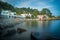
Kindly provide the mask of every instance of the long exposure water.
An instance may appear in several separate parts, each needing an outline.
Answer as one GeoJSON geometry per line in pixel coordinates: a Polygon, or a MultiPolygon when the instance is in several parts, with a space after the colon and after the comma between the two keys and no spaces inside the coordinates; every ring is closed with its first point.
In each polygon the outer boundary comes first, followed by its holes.
{"type": "MultiPolygon", "coordinates": [[[[49,36],[53,37],[57,39],[60,39],[60,20],[54,20],[48,21],[44,21],[32,20],[27,20],[23,22],[20,22],[22,23],[15,25],[13,28],[13,26],[10,28],[5,28],[3,32],[3,34],[5,30],[6,31],[8,29],[13,29],[17,31],[17,28],[22,28],[26,30],[25,32],[20,33],[16,32],[15,34],[11,36],[8,36],[4,37],[6,36],[1,37],[1,39],[6,40],[27,40],[25,39],[31,40],[31,33],[37,38],[42,38],[49,37],[49,36]],[[38,35],[35,34],[36,32],[37,34],[38,35]]],[[[9,20],[8,22],[4,20],[8,20],[7,19],[3,20],[6,22],[3,22],[3,23],[7,22],[8,24],[9,20]]],[[[2,23],[2,20],[0,20],[0,25],[2,23]]],[[[12,19],[11,18],[11,20],[12,20],[12,19]]]]}

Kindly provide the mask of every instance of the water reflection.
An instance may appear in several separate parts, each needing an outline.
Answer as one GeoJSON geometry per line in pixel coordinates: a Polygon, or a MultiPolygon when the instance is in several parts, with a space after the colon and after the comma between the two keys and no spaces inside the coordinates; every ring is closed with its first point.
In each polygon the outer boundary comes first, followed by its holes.
{"type": "MultiPolygon", "coordinates": [[[[39,36],[40,38],[42,38],[47,36],[48,37],[48,36],[55,37],[55,38],[60,38],[60,20],[56,20],[55,21],[53,20],[53,21],[37,21],[37,20],[34,20],[32,21],[32,20],[25,21],[21,23],[19,25],[18,24],[15,26],[10,28],[6,28],[6,29],[4,29],[3,33],[5,33],[7,29],[8,30],[8,29],[13,29],[16,30],[17,28],[22,28],[27,30],[26,33],[23,32],[22,34],[18,34],[17,32],[16,34],[15,33],[13,37],[15,39],[17,35],[18,38],[21,38],[21,36],[28,37],[28,35],[31,35],[28,33],[33,32],[34,35],[36,35],[36,33],[38,33],[37,38],[39,36]],[[27,32],[27,31],[29,31],[27,32]],[[22,35],[20,36],[20,35],[22,35]],[[35,34],[34,33],[35,33],[35,34]],[[27,36],[26,35],[27,35],[27,36]],[[15,36],[15,37],[14,37],[15,36]]],[[[7,25],[10,22],[11,23],[12,22],[13,23],[14,22],[14,19],[2,19],[0,20],[0,24],[2,24],[2,23],[4,24],[7,25]]],[[[13,32],[15,32],[13,31],[13,32]]],[[[15,20],[16,21],[16,20],[15,20]]]]}
{"type": "Polygon", "coordinates": [[[51,21],[39,21],[33,20],[35,21],[26,21],[26,24],[27,26],[38,27],[38,25],[44,27],[49,26],[50,22],[51,21]]]}
{"type": "Polygon", "coordinates": [[[50,28],[50,21],[40,21],[40,25],[44,31],[45,31],[50,28]]]}
{"type": "Polygon", "coordinates": [[[33,20],[35,21],[27,21],[24,23],[23,24],[25,27],[32,28],[37,28],[35,30],[40,28],[41,29],[46,30],[46,28],[49,28],[51,23],[49,22],[51,21],[39,21],[33,20]],[[25,24],[26,25],[24,25],[24,24],[25,24]]]}
{"type": "Polygon", "coordinates": [[[35,19],[34,21],[26,21],[26,26],[29,27],[29,26],[32,27],[37,27],[38,25],[38,23],[35,19]]]}
{"type": "Polygon", "coordinates": [[[59,32],[60,28],[59,26],[60,26],[60,25],[58,25],[60,23],[59,19],[58,21],[38,21],[38,28],[34,29],[36,30],[32,32],[32,35],[36,38],[41,38],[41,36],[44,40],[45,37],[50,37],[48,38],[52,37],[54,39],[60,39],[60,33],[59,35],[60,31],[59,32]],[[36,34],[35,35],[35,33],[36,33],[36,34]],[[37,34],[39,35],[36,35],[37,34]]]}

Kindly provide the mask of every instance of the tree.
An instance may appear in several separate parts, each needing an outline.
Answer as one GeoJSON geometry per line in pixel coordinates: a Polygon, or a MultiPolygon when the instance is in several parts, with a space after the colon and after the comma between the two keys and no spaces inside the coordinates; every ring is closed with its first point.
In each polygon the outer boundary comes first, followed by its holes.
{"type": "Polygon", "coordinates": [[[30,16],[26,16],[26,18],[32,18],[30,16]]]}
{"type": "Polygon", "coordinates": [[[34,17],[37,18],[37,16],[39,13],[40,12],[36,9],[34,9],[33,14],[34,17]]]}
{"type": "Polygon", "coordinates": [[[6,2],[0,1],[0,14],[1,16],[1,11],[4,10],[9,10],[14,11],[14,7],[6,2]]]}
{"type": "Polygon", "coordinates": [[[34,16],[34,15],[32,15],[31,17],[33,20],[34,16]]]}
{"type": "Polygon", "coordinates": [[[0,9],[7,10],[13,10],[15,8],[10,4],[9,4],[6,2],[4,2],[0,1],[0,9]]]}
{"type": "Polygon", "coordinates": [[[60,18],[60,16],[57,16],[57,18],[60,18]]]}
{"type": "Polygon", "coordinates": [[[41,15],[44,15],[45,14],[49,16],[50,17],[52,17],[52,14],[50,10],[46,8],[43,8],[41,12],[41,15]]]}

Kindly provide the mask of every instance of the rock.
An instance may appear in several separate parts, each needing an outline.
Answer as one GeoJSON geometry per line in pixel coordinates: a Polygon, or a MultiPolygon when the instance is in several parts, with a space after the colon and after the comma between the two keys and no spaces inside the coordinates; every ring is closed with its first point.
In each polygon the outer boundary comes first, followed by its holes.
{"type": "Polygon", "coordinates": [[[0,25],[0,30],[3,30],[4,29],[4,25],[0,25]]]}
{"type": "Polygon", "coordinates": [[[21,33],[27,31],[25,29],[19,28],[18,27],[17,32],[21,33]]]}
{"type": "Polygon", "coordinates": [[[38,36],[40,35],[37,33],[38,34],[32,32],[31,35],[31,40],[58,40],[52,36],[48,35],[50,36],[45,35],[47,36],[39,37],[38,39],[38,36]],[[33,35],[34,33],[35,35],[33,35]],[[37,37],[36,35],[37,35],[38,35],[37,37]]]}
{"type": "Polygon", "coordinates": [[[37,40],[37,38],[33,35],[33,31],[31,34],[31,40],[37,40]]]}
{"type": "Polygon", "coordinates": [[[16,30],[12,29],[14,30],[8,30],[6,35],[4,36],[11,36],[15,34],[16,32],[16,30]]]}
{"type": "Polygon", "coordinates": [[[2,32],[1,30],[0,33],[0,37],[2,33],[2,32]]]}

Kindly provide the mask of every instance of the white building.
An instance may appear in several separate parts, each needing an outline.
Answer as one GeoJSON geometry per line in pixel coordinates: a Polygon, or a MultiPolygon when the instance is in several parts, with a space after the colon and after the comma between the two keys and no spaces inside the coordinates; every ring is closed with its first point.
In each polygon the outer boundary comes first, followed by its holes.
{"type": "Polygon", "coordinates": [[[32,16],[29,12],[29,14],[21,14],[20,16],[25,18],[27,16],[31,17],[32,16]]]}
{"type": "Polygon", "coordinates": [[[1,13],[2,16],[6,18],[13,18],[16,14],[16,12],[12,12],[8,10],[3,10],[1,13]]]}

